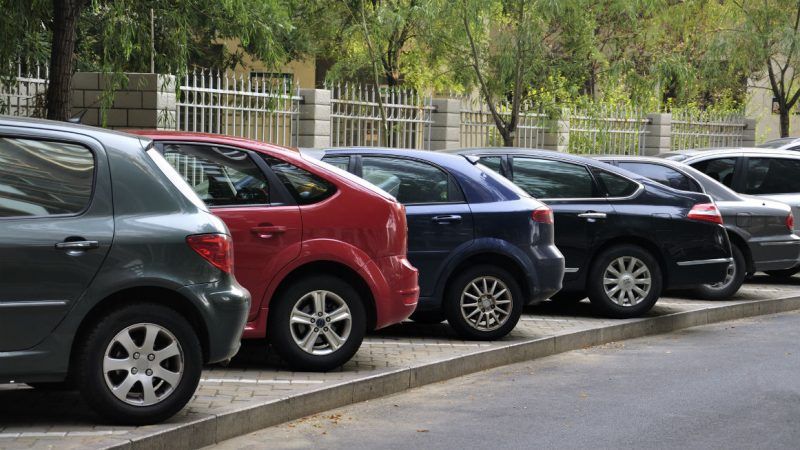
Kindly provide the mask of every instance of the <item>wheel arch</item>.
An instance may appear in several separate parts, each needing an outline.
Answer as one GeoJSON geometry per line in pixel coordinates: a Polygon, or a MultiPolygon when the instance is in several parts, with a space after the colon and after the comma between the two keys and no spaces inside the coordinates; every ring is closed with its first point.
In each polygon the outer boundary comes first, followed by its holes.
{"type": "Polygon", "coordinates": [[[731,229],[726,227],[726,231],[728,235],[731,246],[735,245],[742,253],[745,258],[748,273],[755,271],[755,267],[751,251],[744,237],[735,231],[731,229]]]}
{"type": "Polygon", "coordinates": [[[458,274],[467,268],[474,266],[483,264],[494,265],[503,269],[510,273],[517,283],[522,291],[524,300],[530,298],[532,286],[522,267],[521,263],[513,257],[500,252],[488,250],[484,250],[465,256],[456,263],[444,278],[439,293],[442,299],[458,274]]]}

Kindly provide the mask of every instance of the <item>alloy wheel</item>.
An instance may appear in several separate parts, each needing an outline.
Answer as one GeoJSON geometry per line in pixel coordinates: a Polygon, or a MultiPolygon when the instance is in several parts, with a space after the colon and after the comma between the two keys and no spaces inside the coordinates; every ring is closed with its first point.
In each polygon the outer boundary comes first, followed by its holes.
{"type": "Polygon", "coordinates": [[[115,397],[127,404],[137,406],[149,406],[159,403],[171,395],[179,384],[184,372],[184,356],[180,343],[170,331],[160,325],[149,323],[141,323],[129,326],[117,333],[107,347],[103,361],[103,373],[106,385],[115,397]]]}
{"type": "Polygon", "coordinates": [[[292,337],[297,346],[306,352],[313,355],[324,355],[332,353],[339,349],[349,338],[353,323],[351,311],[344,299],[335,293],[327,290],[315,290],[304,295],[297,301],[291,311],[290,318],[290,329],[292,337]]]}
{"type": "Polygon", "coordinates": [[[604,272],[603,279],[603,286],[605,293],[609,299],[617,305],[626,307],[630,306],[634,306],[640,303],[647,297],[651,290],[652,278],[649,268],[642,260],[632,256],[621,256],[611,261],[604,272]]]}
{"type": "Polygon", "coordinates": [[[460,306],[462,317],[474,328],[481,331],[490,331],[499,328],[507,321],[511,314],[513,305],[511,293],[507,285],[501,279],[491,276],[481,276],[469,282],[463,290],[460,299],[460,306]]]}

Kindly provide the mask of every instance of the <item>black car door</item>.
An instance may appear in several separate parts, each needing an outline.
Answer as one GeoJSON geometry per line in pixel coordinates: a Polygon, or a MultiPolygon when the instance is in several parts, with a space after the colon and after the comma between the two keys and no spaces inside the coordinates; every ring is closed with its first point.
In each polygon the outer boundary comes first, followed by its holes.
{"type": "Polygon", "coordinates": [[[511,179],[532,196],[544,202],[553,209],[555,217],[555,243],[565,258],[565,280],[576,279],[581,271],[588,269],[587,264],[592,249],[608,218],[614,211],[606,199],[589,169],[585,165],[552,159],[514,155],[511,159],[511,179]]]}
{"type": "Polygon", "coordinates": [[[408,225],[408,256],[410,261],[419,271],[420,296],[425,297],[433,295],[439,275],[443,269],[448,256],[454,249],[473,240],[473,220],[471,211],[458,185],[446,171],[427,162],[407,158],[383,156],[363,155],[360,159],[360,176],[390,193],[405,205],[408,225]]]}

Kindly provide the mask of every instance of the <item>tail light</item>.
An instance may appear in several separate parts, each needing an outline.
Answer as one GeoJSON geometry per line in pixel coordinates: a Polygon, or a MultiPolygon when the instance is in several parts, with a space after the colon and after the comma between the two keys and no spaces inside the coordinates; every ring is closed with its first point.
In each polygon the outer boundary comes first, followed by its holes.
{"type": "Polygon", "coordinates": [[[794,229],[794,217],[792,212],[790,211],[786,218],[785,223],[786,226],[791,233],[794,229]]]}
{"type": "Polygon", "coordinates": [[[233,249],[231,237],[224,234],[201,234],[197,235],[191,235],[186,237],[186,241],[189,246],[212,265],[227,273],[232,273],[233,269],[233,249]]]}
{"type": "Polygon", "coordinates": [[[554,224],[554,217],[553,212],[551,208],[547,206],[542,206],[533,211],[531,216],[534,221],[538,223],[547,224],[554,224]]]}
{"type": "Polygon", "coordinates": [[[722,224],[723,220],[719,211],[715,204],[711,203],[695,204],[686,217],[690,219],[708,222],[718,224],[722,224]]]}

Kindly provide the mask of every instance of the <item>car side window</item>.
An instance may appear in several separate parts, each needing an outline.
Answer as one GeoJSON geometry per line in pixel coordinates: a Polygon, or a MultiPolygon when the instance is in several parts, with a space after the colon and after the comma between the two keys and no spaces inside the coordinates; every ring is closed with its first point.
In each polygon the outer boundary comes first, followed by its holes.
{"type": "Polygon", "coordinates": [[[270,204],[269,184],[264,174],[247,153],[243,151],[210,145],[168,144],[164,146],[164,157],[180,174],[208,206],[259,205],[270,204]]]}
{"type": "Polygon", "coordinates": [[[767,194],[796,193],[800,192],[800,160],[787,158],[747,158],[745,194],[767,194]]]}
{"type": "Polygon", "coordinates": [[[93,190],[95,166],[95,160],[91,151],[80,145],[60,142],[4,137],[0,137],[0,218],[13,217],[39,217],[59,215],[71,215],[81,213],[89,206],[93,190]]]}
{"type": "Polygon", "coordinates": [[[638,184],[626,178],[613,173],[597,169],[595,173],[599,180],[606,189],[606,191],[609,197],[626,197],[635,193],[639,186],[638,184]]]}
{"type": "Polygon", "coordinates": [[[402,204],[417,204],[444,203],[462,200],[451,195],[450,176],[442,170],[430,164],[410,159],[369,156],[362,156],[362,178],[381,188],[395,197],[402,204]]]}
{"type": "Polygon", "coordinates": [[[348,169],[350,158],[349,156],[340,156],[326,156],[322,158],[322,161],[332,165],[342,170],[347,171],[348,169]]]}
{"type": "Polygon", "coordinates": [[[689,177],[676,170],[669,167],[658,164],[633,162],[620,162],[619,167],[645,177],[662,184],[679,190],[699,192],[701,191],[697,185],[689,179],[689,177]]]}
{"type": "Polygon", "coordinates": [[[336,192],[336,187],[330,182],[306,170],[280,159],[266,155],[262,155],[262,157],[270,167],[277,177],[290,193],[298,204],[305,205],[316,203],[328,198],[336,192]]]}
{"type": "Polygon", "coordinates": [[[593,178],[585,166],[565,162],[534,158],[515,157],[513,163],[513,182],[535,198],[555,199],[562,198],[589,198],[598,197],[593,178]]]}
{"type": "Polygon", "coordinates": [[[719,158],[715,159],[709,159],[690,164],[694,168],[704,173],[713,179],[729,187],[732,187],[736,162],[736,158],[719,158]]]}

